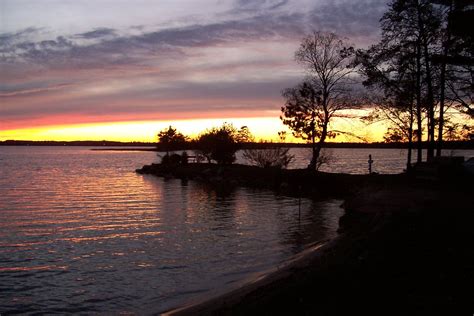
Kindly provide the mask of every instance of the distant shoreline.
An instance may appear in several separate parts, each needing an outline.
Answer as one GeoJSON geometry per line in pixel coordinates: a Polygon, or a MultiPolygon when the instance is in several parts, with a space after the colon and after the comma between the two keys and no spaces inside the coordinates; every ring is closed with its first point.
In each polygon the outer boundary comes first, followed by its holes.
{"type": "Polygon", "coordinates": [[[127,147],[125,148],[93,148],[89,150],[94,151],[136,151],[155,152],[159,152],[155,149],[157,148],[142,148],[136,147],[138,148],[131,148],[127,147]]]}
{"type": "MultiPolygon", "coordinates": [[[[156,148],[156,143],[144,142],[128,142],[102,141],[27,141],[8,140],[0,142],[0,146],[65,146],[72,147],[76,146],[91,147],[99,147],[93,149],[95,150],[148,151],[158,151],[156,148]],[[102,147],[115,147],[113,148],[100,148],[102,147]]],[[[378,148],[383,149],[387,148],[402,149],[408,149],[408,143],[385,143],[378,142],[374,143],[325,143],[324,148],[378,148]]],[[[309,148],[311,144],[293,143],[244,143],[242,149],[252,149],[271,148],[277,146],[281,146],[293,148],[309,148]]],[[[474,149],[474,141],[452,141],[450,142],[445,142],[443,149],[466,149],[464,150],[474,149]]],[[[195,149],[192,142],[184,146],[181,150],[191,150],[195,149]]],[[[423,148],[427,148],[425,142],[423,148]]]]}

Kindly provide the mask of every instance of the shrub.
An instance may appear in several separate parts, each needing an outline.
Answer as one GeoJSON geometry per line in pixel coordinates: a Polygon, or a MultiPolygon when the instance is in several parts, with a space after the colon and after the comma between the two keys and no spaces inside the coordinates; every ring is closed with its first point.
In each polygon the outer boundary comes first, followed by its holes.
{"type": "Polygon", "coordinates": [[[161,164],[180,164],[182,161],[182,157],[178,154],[170,154],[172,155],[167,154],[163,156],[161,160],[161,164]]]}
{"type": "Polygon", "coordinates": [[[243,156],[250,164],[265,168],[273,167],[280,168],[287,168],[290,162],[294,159],[293,155],[289,154],[289,148],[275,147],[277,148],[263,149],[253,149],[244,151],[243,156]]]}
{"type": "Polygon", "coordinates": [[[197,141],[198,150],[203,156],[207,158],[208,162],[215,161],[219,164],[231,164],[236,160],[235,153],[240,148],[239,139],[239,132],[234,128],[232,124],[224,123],[221,127],[217,128],[215,127],[207,131],[200,135],[197,141]]]}

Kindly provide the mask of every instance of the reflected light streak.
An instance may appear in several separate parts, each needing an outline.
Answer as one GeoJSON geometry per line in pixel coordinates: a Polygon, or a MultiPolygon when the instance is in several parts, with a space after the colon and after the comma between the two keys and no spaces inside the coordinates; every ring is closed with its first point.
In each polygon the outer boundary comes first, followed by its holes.
{"type": "Polygon", "coordinates": [[[48,266],[43,266],[23,267],[0,267],[0,272],[17,272],[40,271],[55,270],[59,269],[60,270],[65,270],[69,268],[66,266],[62,266],[46,265],[48,266]]]}
{"type": "Polygon", "coordinates": [[[161,231],[150,231],[152,232],[130,233],[121,233],[108,235],[104,236],[84,237],[80,237],[62,238],[57,240],[63,241],[67,241],[75,243],[87,242],[92,241],[97,241],[110,239],[123,238],[136,238],[144,236],[158,236],[163,234],[163,232],[161,231]]]}

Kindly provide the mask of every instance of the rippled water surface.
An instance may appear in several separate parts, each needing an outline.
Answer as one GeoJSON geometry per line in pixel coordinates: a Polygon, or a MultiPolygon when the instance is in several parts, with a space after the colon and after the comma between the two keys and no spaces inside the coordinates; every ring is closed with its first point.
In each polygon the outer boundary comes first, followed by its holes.
{"type": "Polygon", "coordinates": [[[103,152],[75,147],[0,147],[0,314],[15,312],[30,313],[112,313],[121,312],[144,313],[157,312],[181,304],[196,295],[201,295],[211,290],[228,286],[252,272],[260,271],[286,259],[303,249],[308,243],[334,236],[341,213],[338,201],[315,202],[303,199],[301,203],[301,219],[298,215],[298,200],[277,196],[270,192],[242,188],[231,191],[222,190],[218,192],[198,183],[164,179],[136,174],[134,170],[157,159],[154,152],[103,152]]]}
{"type": "MultiPolygon", "coordinates": [[[[339,201],[315,202],[304,198],[301,202],[301,218],[298,211],[298,200],[274,195],[271,191],[241,189],[216,191],[204,185],[190,181],[170,180],[135,174],[134,169],[158,160],[153,152],[128,152],[92,151],[88,148],[72,147],[0,147],[0,314],[15,312],[26,313],[115,313],[120,312],[143,313],[158,312],[179,305],[197,295],[204,295],[212,290],[226,288],[252,273],[266,269],[289,258],[310,243],[335,236],[339,218],[342,213],[339,201]]],[[[383,173],[399,173],[404,168],[406,151],[395,149],[333,149],[331,164],[322,168],[326,171],[357,173],[366,173],[368,153],[373,155],[374,170],[383,173]]],[[[306,167],[309,152],[304,149],[291,149],[296,158],[291,167],[306,167]]],[[[473,156],[473,150],[446,154],[473,156]]]]}
{"type": "MultiPolygon", "coordinates": [[[[320,170],[325,172],[359,174],[368,174],[368,156],[372,155],[373,162],[372,171],[385,174],[392,174],[401,173],[406,168],[407,158],[407,149],[395,149],[389,148],[385,149],[367,148],[327,148],[323,150],[329,161],[327,164],[322,165],[320,170]]],[[[311,150],[308,148],[291,148],[290,153],[294,156],[294,160],[290,163],[289,168],[306,168],[311,157],[311,150]]],[[[474,157],[474,150],[444,150],[442,155],[449,156],[463,156],[467,158],[474,157]]],[[[237,157],[239,163],[246,163],[242,156],[242,152],[238,152],[237,157]]],[[[412,151],[412,163],[416,162],[416,150],[412,151]]],[[[423,152],[423,160],[426,160],[426,149],[423,152]]]]}

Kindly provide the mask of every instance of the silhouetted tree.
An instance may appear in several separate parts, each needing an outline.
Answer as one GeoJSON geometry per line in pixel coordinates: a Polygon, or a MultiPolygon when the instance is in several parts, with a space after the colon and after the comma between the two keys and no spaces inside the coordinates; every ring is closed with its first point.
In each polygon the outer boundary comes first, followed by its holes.
{"type": "Polygon", "coordinates": [[[449,121],[448,110],[453,107],[472,114],[473,73],[472,68],[473,63],[472,54],[473,50],[472,35],[468,36],[465,30],[456,30],[454,20],[460,20],[468,10],[468,1],[462,0],[391,0],[388,11],[381,18],[382,34],[381,41],[366,51],[358,52],[358,61],[363,63],[362,69],[367,79],[365,85],[377,88],[383,93],[383,101],[379,106],[378,117],[382,113],[392,124],[390,132],[394,136],[401,136],[411,142],[411,135],[416,134],[418,154],[417,161],[422,162],[422,123],[426,124],[426,138],[428,142],[427,160],[431,160],[434,156],[435,147],[437,156],[441,155],[445,121],[449,121]],[[412,128],[416,120],[417,129],[412,128]]]}
{"type": "Polygon", "coordinates": [[[181,149],[187,141],[187,137],[182,134],[175,129],[171,125],[167,128],[162,130],[158,133],[158,142],[157,146],[158,150],[162,150],[166,151],[166,155],[169,156],[169,152],[181,149]]]}
{"type": "MultiPolygon", "coordinates": [[[[380,44],[374,45],[367,50],[358,50],[357,55],[357,63],[361,65],[359,69],[366,79],[363,83],[373,93],[371,102],[375,105],[368,116],[363,118],[370,123],[384,121],[389,123],[389,127],[384,137],[384,141],[407,141],[409,146],[407,157],[407,170],[411,167],[412,144],[414,137],[415,107],[417,106],[418,127],[422,128],[421,106],[419,107],[417,90],[419,81],[417,62],[416,45],[409,42],[402,45],[387,43],[384,36],[380,44]]],[[[421,161],[421,130],[419,130],[419,143],[418,161],[421,161]]]]}
{"type": "Polygon", "coordinates": [[[349,94],[351,90],[350,85],[352,83],[350,75],[354,70],[353,65],[354,49],[334,33],[326,33],[316,32],[304,38],[299,48],[295,54],[296,61],[304,67],[309,77],[304,82],[293,88],[287,89],[283,92],[283,97],[287,100],[281,110],[282,114],[281,119],[292,131],[294,136],[312,143],[312,158],[308,168],[315,169],[323,145],[327,138],[336,136],[335,132],[329,130],[329,124],[338,111],[354,107],[349,94]]]}
{"type": "MultiPolygon", "coordinates": [[[[433,57],[439,50],[441,40],[440,35],[441,20],[440,13],[428,0],[393,0],[389,5],[389,11],[382,17],[383,35],[384,41],[394,47],[402,47],[409,45],[414,48],[415,53],[416,77],[416,102],[417,112],[418,132],[421,133],[421,113],[424,108],[426,111],[427,137],[428,143],[427,160],[431,160],[434,156],[435,142],[435,133],[437,120],[435,118],[436,90],[438,73],[439,69],[433,64],[433,57]]],[[[421,141],[421,137],[417,136],[418,140],[421,141]]]]}
{"type": "Polygon", "coordinates": [[[430,2],[439,8],[442,24],[440,35],[440,47],[439,52],[434,54],[433,62],[440,67],[439,76],[439,108],[437,150],[436,155],[441,156],[444,132],[443,131],[445,120],[444,116],[449,107],[454,107],[474,119],[473,95],[474,89],[474,79],[473,70],[474,60],[473,55],[474,49],[472,28],[471,24],[474,17],[474,11],[472,8],[472,0],[431,0],[430,2]]]}
{"type": "Polygon", "coordinates": [[[249,129],[247,126],[243,126],[237,131],[236,136],[236,141],[239,143],[246,143],[253,142],[254,140],[254,138],[249,129]]]}
{"type": "Polygon", "coordinates": [[[443,134],[444,138],[448,141],[466,141],[470,140],[470,136],[472,135],[474,130],[474,126],[471,126],[467,124],[457,123],[452,122],[448,119],[445,123],[444,136],[443,134]]]}
{"type": "Polygon", "coordinates": [[[240,142],[248,136],[248,128],[244,128],[239,131],[231,124],[225,123],[220,127],[215,127],[206,131],[197,138],[197,146],[200,153],[207,158],[208,162],[215,161],[219,164],[231,164],[236,160],[235,153],[240,147],[240,142]]]}

